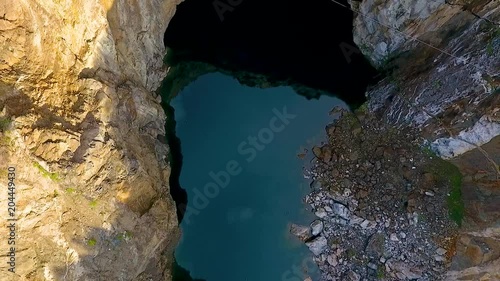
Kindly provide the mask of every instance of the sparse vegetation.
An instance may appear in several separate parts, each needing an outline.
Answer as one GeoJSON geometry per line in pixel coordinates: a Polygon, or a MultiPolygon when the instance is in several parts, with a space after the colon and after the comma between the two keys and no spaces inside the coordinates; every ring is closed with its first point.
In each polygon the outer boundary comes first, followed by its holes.
{"type": "Polygon", "coordinates": [[[125,231],[124,232],[118,235],[117,234],[117,239],[120,241],[127,241],[133,238],[133,234],[131,232],[125,231]]]}
{"type": "Polygon", "coordinates": [[[97,244],[97,240],[95,238],[91,238],[87,240],[87,245],[90,246],[95,246],[97,244]]]}
{"type": "Polygon", "coordinates": [[[488,56],[492,56],[494,51],[493,46],[493,40],[490,40],[488,44],[487,45],[486,52],[488,56]]]}
{"type": "Polygon", "coordinates": [[[438,89],[440,88],[442,84],[440,80],[435,80],[433,83],[433,87],[434,89],[438,89]]]}
{"type": "Polygon", "coordinates": [[[500,28],[495,28],[495,29],[492,35],[487,44],[486,51],[486,52],[488,56],[492,56],[494,53],[494,44],[497,39],[500,38],[500,28]]]}
{"type": "Polygon", "coordinates": [[[359,47],[359,49],[363,54],[368,55],[369,55],[370,51],[370,49],[367,44],[361,44],[359,47]]]}
{"type": "Polygon", "coordinates": [[[426,155],[432,159],[433,158],[436,156],[435,154],[430,147],[431,146],[423,146],[422,148],[422,152],[426,155]]]}
{"type": "Polygon", "coordinates": [[[448,206],[450,216],[460,227],[464,216],[464,204],[462,200],[461,185],[462,187],[462,175],[456,166],[448,162],[447,162],[443,170],[440,171],[447,176],[452,188],[449,194],[448,199],[448,206]]]}
{"type": "Polygon", "coordinates": [[[356,254],[356,253],[353,249],[349,249],[348,248],[347,253],[348,258],[352,259],[356,254]]]}
{"type": "Polygon", "coordinates": [[[0,132],[4,132],[8,131],[12,123],[12,120],[10,118],[6,117],[0,117],[0,132]]]}
{"type": "Polygon", "coordinates": [[[76,189],[74,188],[66,188],[66,193],[71,194],[75,193],[76,191],[76,189]]]}
{"type": "Polygon", "coordinates": [[[0,134],[0,145],[3,146],[9,146],[11,144],[12,140],[13,139],[6,134],[7,133],[4,133],[0,134]]]}
{"type": "Polygon", "coordinates": [[[89,204],[90,207],[93,208],[97,207],[98,203],[98,201],[94,199],[95,200],[90,201],[89,204]]]}
{"type": "Polygon", "coordinates": [[[356,112],[363,113],[367,113],[368,111],[368,102],[366,102],[364,103],[356,109],[356,112]]]}
{"type": "Polygon", "coordinates": [[[39,171],[43,176],[48,178],[54,181],[59,181],[60,179],[59,175],[56,173],[52,173],[48,171],[42,166],[37,162],[34,162],[33,166],[39,170],[39,171]]]}
{"type": "Polygon", "coordinates": [[[4,117],[0,117],[0,146],[9,147],[11,146],[12,140],[11,135],[10,137],[9,131],[11,128],[12,121],[10,118],[4,117]]]}
{"type": "Polygon", "coordinates": [[[381,59],[378,67],[375,67],[380,71],[386,73],[387,76],[395,74],[394,73],[394,72],[397,68],[398,63],[397,61],[403,54],[403,52],[389,52],[381,59]]]}
{"type": "Polygon", "coordinates": [[[447,199],[447,203],[449,215],[452,220],[456,222],[458,226],[461,226],[464,215],[464,203],[463,203],[461,190],[462,184],[462,175],[457,167],[450,162],[442,159],[436,155],[434,153],[429,147],[424,147],[423,150],[430,157],[431,161],[429,171],[436,175],[438,179],[449,184],[450,186],[449,194],[447,199]]]}
{"type": "Polygon", "coordinates": [[[390,68],[390,64],[393,59],[393,57],[387,54],[380,60],[380,64],[378,68],[381,70],[385,70],[389,71],[391,67],[390,68]]]}
{"type": "Polygon", "coordinates": [[[426,221],[426,217],[425,215],[420,213],[419,215],[418,213],[418,221],[420,222],[424,222],[426,221]]]}
{"type": "Polygon", "coordinates": [[[385,271],[383,267],[379,267],[377,270],[377,279],[384,279],[385,277],[385,271]]]}

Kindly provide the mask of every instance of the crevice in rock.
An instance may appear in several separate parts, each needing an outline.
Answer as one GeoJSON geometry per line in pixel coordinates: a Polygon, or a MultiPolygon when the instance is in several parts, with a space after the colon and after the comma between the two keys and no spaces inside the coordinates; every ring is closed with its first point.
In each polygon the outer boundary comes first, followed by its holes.
{"type": "Polygon", "coordinates": [[[478,14],[470,10],[466,10],[469,12],[475,17],[480,20],[483,20],[497,27],[498,28],[500,27],[500,23],[498,23],[489,19],[478,14]]]}
{"type": "Polygon", "coordinates": [[[159,90],[159,93],[162,94],[162,102],[161,104],[166,114],[167,118],[165,127],[166,133],[166,138],[169,148],[168,160],[171,168],[171,173],[169,178],[170,194],[175,202],[178,222],[181,223],[188,201],[187,193],[181,186],[179,180],[182,167],[182,158],[181,141],[176,135],[176,125],[174,108],[169,104],[170,100],[164,95],[165,91],[165,80],[159,90]]]}
{"type": "Polygon", "coordinates": [[[489,2],[487,1],[477,1],[476,3],[472,4],[464,3],[466,4],[454,3],[450,2],[450,0],[445,0],[445,3],[450,6],[456,6],[461,7],[462,11],[470,13],[473,16],[480,20],[483,20],[489,23],[498,26],[496,27],[500,26],[500,23],[498,23],[480,15],[476,13],[473,9],[476,7],[487,4],[489,2]]]}
{"type": "Polygon", "coordinates": [[[0,20],[3,20],[11,23],[15,21],[13,20],[7,19],[6,17],[6,13],[4,13],[3,16],[0,16],[0,20]]]}

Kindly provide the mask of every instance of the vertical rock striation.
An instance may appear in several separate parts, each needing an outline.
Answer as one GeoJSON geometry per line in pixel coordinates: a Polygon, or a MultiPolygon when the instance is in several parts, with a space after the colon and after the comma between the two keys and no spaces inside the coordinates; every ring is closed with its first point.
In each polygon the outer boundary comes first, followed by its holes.
{"type": "Polygon", "coordinates": [[[416,1],[391,1],[366,0],[361,2],[350,2],[353,9],[359,11],[354,20],[354,40],[364,54],[373,64],[382,69],[391,69],[389,77],[366,93],[370,100],[369,108],[386,120],[390,125],[420,127],[432,143],[434,150],[444,158],[450,158],[468,151],[488,142],[500,133],[500,120],[498,115],[500,83],[500,34],[499,30],[500,14],[500,2],[491,0],[453,1],[422,0],[416,1]]]}
{"type": "MultiPolygon", "coordinates": [[[[165,133],[165,115],[159,103],[161,99],[153,94],[166,74],[162,59],[165,54],[163,35],[179,0],[114,1],[110,0],[70,1],[0,0],[0,122],[0,167],[1,205],[6,206],[7,166],[16,167],[16,249],[17,261],[15,273],[7,272],[8,265],[2,261],[0,267],[0,279],[49,280],[170,280],[171,254],[179,235],[175,205],[169,193],[168,179],[170,170],[167,160],[168,147],[160,141],[165,133]]],[[[1,227],[0,236],[6,238],[7,230],[1,227]]],[[[6,252],[7,244],[2,242],[1,251],[6,252]]],[[[6,221],[6,212],[2,211],[2,221],[6,221]]]]}
{"type": "Polygon", "coordinates": [[[498,167],[498,146],[500,134],[500,2],[495,0],[449,1],[432,0],[396,1],[363,0],[350,2],[353,9],[361,11],[354,18],[354,40],[375,66],[388,71],[389,77],[367,92],[369,111],[378,116],[387,124],[400,128],[411,127],[420,130],[432,149],[442,158],[449,159],[457,165],[464,177],[461,183],[461,192],[465,208],[465,217],[445,280],[496,280],[500,278],[498,241],[500,224],[498,208],[500,171],[498,167]]]}

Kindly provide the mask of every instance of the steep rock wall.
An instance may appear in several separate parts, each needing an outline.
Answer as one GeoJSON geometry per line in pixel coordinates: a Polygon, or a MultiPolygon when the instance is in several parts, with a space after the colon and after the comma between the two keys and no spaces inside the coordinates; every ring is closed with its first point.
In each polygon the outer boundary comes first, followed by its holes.
{"type": "MultiPolygon", "coordinates": [[[[170,279],[171,252],[178,239],[178,232],[175,205],[169,194],[168,180],[170,169],[166,158],[169,149],[163,142],[165,115],[154,92],[167,72],[161,60],[165,54],[163,34],[179,0],[115,1],[110,0],[70,1],[0,0],[0,118],[2,125],[0,129],[0,167],[1,205],[7,206],[7,166],[16,167],[16,249],[17,261],[15,273],[8,272],[9,265],[2,261],[0,267],[0,280],[123,280],[170,279]]],[[[8,237],[7,228],[1,227],[0,237],[8,237]]],[[[7,244],[2,242],[1,251],[7,253],[7,244]]],[[[7,220],[7,213],[2,210],[2,222],[7,220]]]]}
{"type": "Polygon", "coordinates": [[[354,19],[354,38],[360,49],[377,67],[386,71],[389,76],[367,92],[369,111],[378,116],[388,125],[401,128],[409,126],[420,130],[430,146],[440,157],[451,160],[463,173],[462,196],[465,207],[465,216],[446,280],[496,280],[500,277],[498,240],[499,236],[499,221],[498,200],[500,196],[500,175],[498,153],[500,127],[500,2],[495,0],[449,1],[430,0],[408,1],[392,1],[364,0],[360,2],[350,2],[353,9],[360,11],[354,19]]]}
{"type": "Polygon", "coordinates": [[[361,11],[356,16],[354,22],[354,38],[363,53],[377,66],[388,71],[389,77],[367,92],[370,109],[385,119],[387,123],[399,126],[414,126],[423,130],[437,153],[445,159],[461,154],[487,142],[500,133],[498,94],[500,90],[500,37],[499,27],[500,13],[500,1],[484,0],[447,2],[432,0],[406,1],[388,1],[366,0],[361,2],[351,2],[353,9],[361,11]]]}

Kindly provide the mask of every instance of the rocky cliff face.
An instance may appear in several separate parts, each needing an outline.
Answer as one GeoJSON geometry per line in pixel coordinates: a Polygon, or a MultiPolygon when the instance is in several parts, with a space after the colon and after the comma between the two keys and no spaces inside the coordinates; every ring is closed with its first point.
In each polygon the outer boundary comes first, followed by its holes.
{"type": "Polygon", "coordinates": [[[500,220],[498,206],[500,195],[500,171],[498,167],[498,147],[500,131],[500,75],[498,71],[500,67],[500,2],[487,0],[467,1],[391,1],[364,0],[360,2],[351,2],[352,8],[359,11],[354,20],[354,40],[364,54],[378,67],[387,71],[389,77],[367,92],[369,111],[378,116],[387,124],[400,128],[410,127],[419,130],[435,152],[442,158],[449,159],[458,167],[463,175],[462,192],[465,208],[464,224],[456,244],[456,250],[447,274],[448,280],[497,280],[500,276],[498,268],[500,253],[497,246],[500,220]]]}
{"type": "Polygon", "coordinates": [[[433,148],[445,159],[461,154],[487,142],[500,133],[500,126],[498,114],[498,93],[500,89],[500,75],[497,71],[500,67],[500,34],[499,30],[500,6],[499,1],[458,1],[450,2],[430,0],[412,1],[385,1],[367,0],[360,2],[352,2],[352,8],[361,12],[354,19],[354,38],[363,53],[378,67],[387,69],[393,67],[387,79],[368,92],[370,109],[386,119],[390,125],[421,127],[432,142],[433,148]]]}
{"type": "MultiPolygon", "coordinates": [[[[15,273],[7,272],[10,266],[2,260],[0,274],[1,280],[123,280],[170,279],[171,252],[178,238],[175,204],[169,194],[168,178],[170,172],[167,160],[168,148],[163,142],[165,115],[154,93],[166,73],[162,60],[164,55],[163,34],[175,10],[177,0],[162,1],[156,0],[139,1],[107,0],[77,1],[21,1],[1,0],[0,5],[0,166],[1,206],[7,206],[7,166],[16,168],[16,258],[15,273]]],[[[0,237],[8,237],[7,228],[1,227],[0,237]]],[[[1,211],[3,223],[8,217],[6,207],[1,211]]],[[[5,254],[8,246],[5,240],[0,247],[5,254]]]]}

